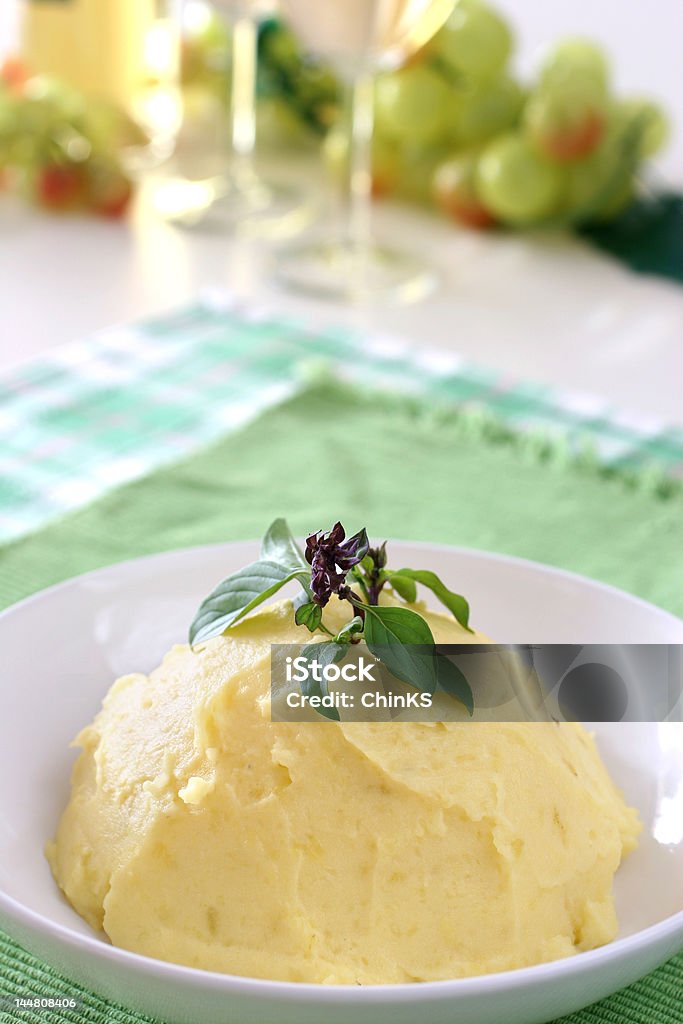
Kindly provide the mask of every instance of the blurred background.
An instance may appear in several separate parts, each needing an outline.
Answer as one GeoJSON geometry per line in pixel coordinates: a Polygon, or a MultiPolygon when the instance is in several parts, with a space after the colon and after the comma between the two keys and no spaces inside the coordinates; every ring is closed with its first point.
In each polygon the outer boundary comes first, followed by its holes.
{"type": "Polygon", "coordinates": [[[362,332],[398,335],[418,351],[426,346],[480,363],[495,372],[592,395],[637,415],[683,423],[677,383],[682,374],[683,144],[679,57],[683,10],[678,0],[656,0],[648,6],[578,0],[570,5],[532,0],[327,0],[219,0],[5,0],[0,15],[0,226],[5,256],[0,285],[0,364],[11,366],[108,326],[174,310],[208,292],[276,308],[313,326],[338,324],[362,332]]]}
{"type": "MultiPolygon", "coordinates": [[[[246,297],[274,293],[286,307],[371,326],[430,334],[436,344],[451,344],[442,332],[446,307],[459,334],[458,347],[508,368],[528,360],[546,379],[607,390],[609,379],[583,360],[566,365],[554,346],[527,345],[529,332],[586,334],[575,318],[580,304],[582,319],[597,290],[615,289],[615,302],[633,315],[632,302],[607,264],[590,262],[598,247],[631,268],[680,281],[680,205],[673,197],[683,178],[678,49],[683,27],[683,10],[675,0],[657,0],[648,7],[582,0],[571,4],[469,0],[414,0],[323,4],[186,0],[5,0],[0,17],[0,174],[3,232],[14,248],[0,298],[11,311],[12,331],[2,337],[1,357],[6,361],[193,297],[201,287],[218,287],[246,297]],[[58,301],[62,313],[45,336],[40,311],[58,301]],[[427,303],[406,312],[399,306],[428,298],[427,303]]],[[[621,380],[624,397],[653,412],[656,396],[643,394],[641,375],[638,396],[621,380]]],[[[679,366],[664,348],[665,380],[679,366]]]]}

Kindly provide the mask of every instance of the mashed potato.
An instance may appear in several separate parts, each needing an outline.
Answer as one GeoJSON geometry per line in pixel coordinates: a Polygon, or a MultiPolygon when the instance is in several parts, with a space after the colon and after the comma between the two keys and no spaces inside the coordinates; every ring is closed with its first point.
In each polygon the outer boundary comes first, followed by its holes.
{"type": "MultiPolygon", "coordinates": [[[[151,675],[131,674],[114,683],[96,720],[76,738],[82,752],[74,768],[71,797],[48,855],[55,877],[72,905],[96,929],[103,929],[115,945],[160,959],[238,975],[309,982],[363,984],[443,979],[509,969],[562,957],[611,941],[617,928],[612,893],[613,877],[625,852],[634,846],[639,823],[611,781],[588,734],[580,726],[545,723],[272,723],[269,714],[269,648],[271,643],[300,642],[307,634],[294,625],[289,601],[265,609],[197,651],[175,646],[151,675]]],[[[461,643],[483,637],[465,633],[454,620],[422,610],[438,642],[461,643]]],[[[333,600],[325,617],[339,616],[333,600]]]]}

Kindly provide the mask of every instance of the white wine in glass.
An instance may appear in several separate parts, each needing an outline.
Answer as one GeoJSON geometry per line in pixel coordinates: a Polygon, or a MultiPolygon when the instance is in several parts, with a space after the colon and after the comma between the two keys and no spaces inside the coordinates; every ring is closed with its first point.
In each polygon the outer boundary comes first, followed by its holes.
{"type": "Polygon", "coordinates": [[[229,18],[232,36],[231,57],[230,158],[227,172],[206,182],[189,185],[182,195],[190,197],[176,209],[166,212],[167,218],[185,227],[215,229],[244,229],[261,235],[277,237],[288,234],[307,219],[306,203],[301,193],[290,186],[263,180],[256,171],[254,164],[256,140],[256,99],[258,24],[261,19],[274,13],[277,6],[276,0],[213,0],[213,6],[229,18]]]}
{"type": "Polygon", "coordinates": [[[337,64],[342,71],[387,69],[400,66],[427,42],[441,28],[454,7],[454,0],[284,0],[284,9],[294,30],[307,48],[337,64]]]}
{"type": "Polygon", "coordinates": [[[289,249],[279,263],[278,276],[290,289],[332,298],[352,300],[389,296],[408,302],[422,297],[435,283],[435,274],[411,253],[378,244],[371,234],[371,148],[373,131],[374,73],[397,68],[406,62],[442,27],[452,11],[456,0],[282,0],[283,12],[305,46],[317,55],[328,59],[349,84],[351,93],[350,156],[345,223],[334,237],[289,249]]]}

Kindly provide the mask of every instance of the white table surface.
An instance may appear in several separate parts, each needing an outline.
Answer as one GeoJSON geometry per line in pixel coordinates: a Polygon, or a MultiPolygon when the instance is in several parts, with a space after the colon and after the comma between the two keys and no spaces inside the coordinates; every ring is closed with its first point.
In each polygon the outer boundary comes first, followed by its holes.
{"type": "MultiPolygon", "coordinates": [[[[407,337],[417,345],[440,346],[512,375],[536,379],[552,385],[595,394],[636,416],[660,417],[683,425],[683,288],[657,280],[635,276],[575,240],[559,237],[490,237],[460,231],[448,223],[412,210],[383,206],[376,212],[378,232],[423,253],[443,271],[442,289],[420,305],[400,307],[387,302],[362,311],[289,298],[268,283],[268,269],[277,255],[261,244],[180,231],[160,221],[141,201],[129,223],[114,224],[91,218],[55,218],[5,201],[0,207],[0,368],[108,325],[167,310],[193,299],[202,288],[219,287],[284,308],[310,320],[342,321],[407,337]]],[[[521,31],[520,67],[529,67],[539,43],[568,31],[587,31],[609,43],[623,88],[661,95],[675,112],[681,109],[680,45],[683,34],[683,4],[678,0],[653,0],[647,5],[621,3],[617,0],[573,0],[572,4],[534,0],[503,2],[521,31]]],[[[683,148],[679,132],[661,166],[670,179],[683,183],[683,148]]]]}

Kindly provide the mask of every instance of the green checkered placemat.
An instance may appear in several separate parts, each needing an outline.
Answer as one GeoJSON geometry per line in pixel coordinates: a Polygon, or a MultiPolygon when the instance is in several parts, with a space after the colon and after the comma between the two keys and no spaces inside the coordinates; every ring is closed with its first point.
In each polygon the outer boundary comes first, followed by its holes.
{"type": "Polygon", "coordinates": [[[466,362],[453,353],[415,346],[393,336],[360,336],[343,329],[317,329],[258,307],[243,307],[224,296],[212,296],[171,315],[111,329],[49,353],[0,376],[0,541],[12,539],[67,511],[85,505],[108,490],[200,448],[304,387],[315,367],[323,366],[345,380],[369,379],[374,387],[431,397],[437,405],[462,405],[537,436],[559,436],[568,449],[584,447],[586,455],[658,487],[664,478],[683,477],[683,430],[667,428],[659,422],[620,415],[590,395],[556,393],[536,384],[508,379],[466,362]]]}

